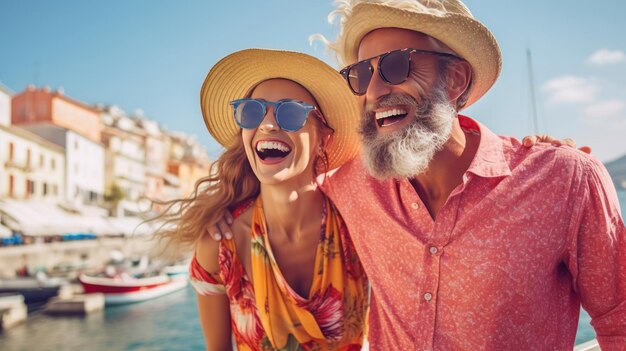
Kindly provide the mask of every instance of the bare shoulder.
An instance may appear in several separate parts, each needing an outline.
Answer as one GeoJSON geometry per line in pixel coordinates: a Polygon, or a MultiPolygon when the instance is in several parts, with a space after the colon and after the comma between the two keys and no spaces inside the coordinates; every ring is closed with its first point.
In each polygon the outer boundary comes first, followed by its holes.
{"type": "Polygon", "coordinates": [[[244,249],[249,246],[249,241],[252,225],[252,218],[254,205],[248,208],[235,219],[231,227],[233,234],[233,239],[238,250],[240,249],[244,249]]]}
{"type": "Polygon", "coordinates": [[[196,260],[204,270],[210,273],[215,273],[219,272],[219,264],[218,260],[219,252],[219,247],[220,243],[216,241],[206,232],[197,240],[195,248],[195,252],[196,260]]]}

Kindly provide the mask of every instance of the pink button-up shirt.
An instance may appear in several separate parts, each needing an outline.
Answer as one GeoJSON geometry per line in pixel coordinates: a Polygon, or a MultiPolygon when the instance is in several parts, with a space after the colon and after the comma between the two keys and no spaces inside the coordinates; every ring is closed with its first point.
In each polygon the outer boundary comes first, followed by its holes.
{"type": "Polygon", "coordinates": [[[481,134],[480,146],[469,168],[434,220],[407,179],[380,181],[369,176],[359,160],[348,163],[333,175],[324,185],[346,222],[358,253],[372,285],[369,339],[372,350],[573,350],[581,303],[589,313],[603,351],[626,350],[626,233],[615,189],[605,168],[594,158],[571,148],[538,145],[528,149],[512,138],[498,136],[468,117],[459,116],[461,124],[466,131],[481,134]]]}

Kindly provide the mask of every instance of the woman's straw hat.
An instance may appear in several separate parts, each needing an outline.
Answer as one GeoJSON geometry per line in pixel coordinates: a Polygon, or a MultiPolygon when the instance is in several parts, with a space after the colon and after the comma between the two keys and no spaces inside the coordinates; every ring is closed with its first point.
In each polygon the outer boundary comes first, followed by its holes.
{"type": "Polygon", "coordinates": [[[362,1],[352,1],[353,5],[343,22],[338,42],[343,53],[344,64],[350,64],[357,61],[358,48],[363,37],[370,32],[376,29],[389,27],[407,29],[423,33],[437,39],[445,44],[459,56],[468,61],[473,70],[473,85],[465,107],[469,106],[475,102],[488,91],[498,78],[502,64],[502,59],[499,47],[492,33],[481,23],[475,19],[467,7],[460,0],[415,0],[397,1],[366,0],[362,1]]]}
{"type": "Polygon", "coordinates": [[[232,108],[229,103],[233,100],[248,97],[253,89],[261,82],[274,78],[284,78],[300,84],[310,92],[317,102],[327,122],[335,130],[326,146],[329,169],[337,168],[358,154],[359,144],[357,129],[360,114],[357,100],[339,73],[317,58],[297,52],[262,49],[247,49],[230,54],[218,62],[209,72],[201,89],[201,108],[205,123],[212,136],[223,146],[229,146],[239,135],[239,128],[234,121],[232,108]]]}

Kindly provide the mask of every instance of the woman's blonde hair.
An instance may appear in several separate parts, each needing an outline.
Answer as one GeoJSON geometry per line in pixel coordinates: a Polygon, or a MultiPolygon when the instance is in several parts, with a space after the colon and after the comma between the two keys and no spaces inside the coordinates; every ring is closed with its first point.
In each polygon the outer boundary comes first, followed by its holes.
{"type": "Polygon", "coordinates": [[[227,147],[225,151],[212,166],[209,175],[200,179],[195,183],[194,190],[190,197],[163,202],[153,201],[166,207],[164,212],[150,221],[159,221],[159,228],[155,235],[161,239],[166,239],[170,243],[186,245],[192,245],[201,237],[208,227],[216,223],[221,219],[225,212],[233,209],[233,207],[247,199],[255,197],[260,193],[260,183],[250,167],[241,137],[237,137],[233,144],[227,147]]]}

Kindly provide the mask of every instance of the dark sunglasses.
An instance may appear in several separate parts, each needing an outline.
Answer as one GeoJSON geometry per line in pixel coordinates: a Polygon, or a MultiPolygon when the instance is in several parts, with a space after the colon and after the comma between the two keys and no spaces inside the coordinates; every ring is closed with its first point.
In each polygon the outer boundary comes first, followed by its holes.
{"type": "MultiPolygon", "coordinates": [[[[245,98],[232,101],[230,103],[234,110],[234,117],[238,126],[244,129],[255,129],[260,125],[264,118],[267,111],[267,106],[270,105],[274,107],[274,113],[275,119],[279,127],[284,131],[293,132],[297,131],[304,126],[311,111],[316,110],[315,106],[304,102],[290,99],[286,99],[275,102],[267,101],[259,99],[245,98]]],[[[321,114],[318,113],[324,123],[327,125],[321,114]]]]}
{"type": "Polygon", "coordinates": [[[425,50],[406,48],[384,53],[380,55],[360,61],[346,67],[339,72],[344,77],[353,93],[359,96],[365,94],[375,70],[371,64],[372,60],[379,58],[378,63],[378,72],[381,78],[388,84],[397,85],[406,81],[411,71],[411,54],[426,54],[449,58],[460,59],[459,57],[451,54],[425,50]]]}

